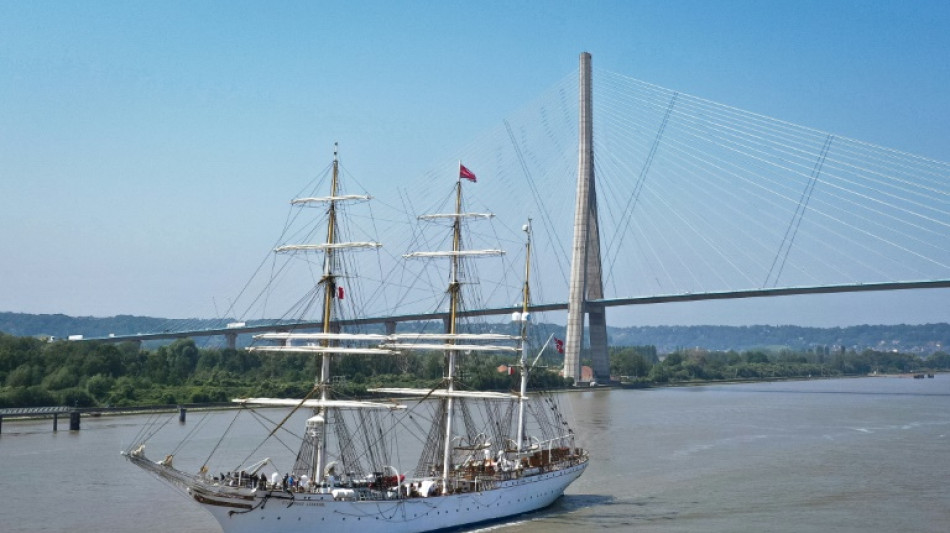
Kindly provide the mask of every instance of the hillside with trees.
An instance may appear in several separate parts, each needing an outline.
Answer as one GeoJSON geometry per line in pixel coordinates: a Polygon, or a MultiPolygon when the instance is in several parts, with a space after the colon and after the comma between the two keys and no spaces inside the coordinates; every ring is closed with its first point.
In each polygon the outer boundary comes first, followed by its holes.
{"type": "MultiPolygon", "coordinates": [[[[826,328],[806,327],[786,325],[720,326],[654,326],[608,327],[608,340],[612,346],[654,345],[660,354],[693,348],[723,351],[765,349],[788,349],[802,351],[826,349],[830,352],[841,349],[861,351],[866,349],[912,353],[923,355],[946,349],[950,344],[950,323],[937,323],[920,325],[868,325],[826,328]]],[[[43,315],[0,312],[0,332],[18,336],[27,336],[65,338],[69,335],[81,334],[87,337],[106,337],[110,334],[120,335],[221,328],[235,319],[170,319],[122,315],[111,317],[74,317],[58,314],[43,315]]],[[[544,337],[551,333],[563,337],[564,327],[550,324],[539,324],[535,328],[544,331],[544,337]]],[[[247,321],[253,325],[274,321],[247,321]]],[[[248,341],[249,336],[240,336],[239,343],[248,341]]]]}
{"type": "Polygon", "coordinates": [[[867,349],[885,351],[896,351],[926,355],[950,347],[950,324],[944,323],[918,325],[867,325],[827,328],[806,327],[786,325],[782,326],[757,325],[753,326],[652,326],[617,328],[609,328],[610,341],[612,345],[653,345],[662,353],[670,353],[679,350],[694,348],[725,351],[770,348],[785,348],[800,351],[823,349],[830,351],[844,349],[860,351],[867,349]]]}

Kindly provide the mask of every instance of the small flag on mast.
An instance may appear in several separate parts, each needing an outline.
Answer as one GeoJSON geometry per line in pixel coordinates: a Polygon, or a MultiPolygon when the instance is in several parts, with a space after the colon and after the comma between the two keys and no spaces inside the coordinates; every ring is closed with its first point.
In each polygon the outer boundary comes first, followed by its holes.
{"type": "Polygon", "coordinates": [[[343,300],[344,298],[344,290],[342,286],[338,286],[340,287],[337,287],[337,296],[339,300],[343,300]]]}
{"type": "Polygon", "coordinates": [[[563,340],[556,338],[555,339],[555,347],[558,353],[564,354],[564,344],[563,340]]]}
{"type": "Polygon", "coordinates": [[[459,175],[460,179],[462,178],[467,179],[473,182],[477,182],[476,175],[471,171],[459,162],[459,175]]]}

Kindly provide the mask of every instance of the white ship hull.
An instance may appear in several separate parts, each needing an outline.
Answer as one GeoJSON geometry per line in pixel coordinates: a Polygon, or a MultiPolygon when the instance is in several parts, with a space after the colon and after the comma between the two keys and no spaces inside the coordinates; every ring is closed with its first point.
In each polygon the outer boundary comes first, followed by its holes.
{"type": "Polygon", "coordinates": [[[214,516],[226,533],[259,533],[267,531],[279,531],[283,533],[354,530],[363,533],[414,533],[459,527],[480,523],[495,521],[541,509],[551,504],[562,495],[565,488],[582,474],[588,464],[585,462],[560,470],[503,482],[498,488],[482,492],[472,492],[440,496],[407,498],[378,501],[335,501],[331,495],[302,493],[293,494],[274,492],[269,496],[255,495],[252,501],[245,499],[199,503],[214,516]],[[230,506],[251,504],[251,509],[230,506]]]}

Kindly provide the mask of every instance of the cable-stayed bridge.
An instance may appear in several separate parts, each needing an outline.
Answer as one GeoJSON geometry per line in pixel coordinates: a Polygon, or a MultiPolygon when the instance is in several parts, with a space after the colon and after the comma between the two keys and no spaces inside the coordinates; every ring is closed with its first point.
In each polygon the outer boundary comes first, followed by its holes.
{"type": "MultiPolygon", "coordinates": [[[[394,329],[397,321],[439,318],[431,303],[443,300],[445,282],[423,264],[396,273],[391,265],[404,250],[445,248],[426,234],[398,212],[435,212],[447,196],[460,158],[480,179],[465,191],[469,206],[494,212],[503,224],[472,228],[473,239],[500,240],[516,251],[494,264],[470,266],[489,287],[468,302],[472,314],[501,314],[513,311],[519,280],[520,223],[532,217],[537,248],[533,277],[545,288],[534,295],[537,310],[573,309],[568,318],[567,374],[576,377],[586,320],[597,380],[606,378],[606,307],[649,303],[950,286],[950,164],[793,124],[660,87],[616,73],[593,69],[585,53],[579,69],[447,159],[433,163],[432,170],[417,177],[389,180],[371,193],[384,203],[356,229],[379,234],[386,246],[377,258],[377,279],[353,280],[349,293],[367,313],[341,318],[341,324],[377,322],[394,329]]],[[[252,305],[228,309],[228,316],[269,316],[265,307],[279,308],[280,294],[251,292],[252,305]]],[[[207,335],[233,336],[256,328],[224,327],[199,331],[177,331],[113,338],[127,340],[207,335]]],[[[318,325],[305,319],[306,297],[287,324],[318,325]]],[[[317,225],[284,232],[303,237],[320,234],[317,225]]],[[[262,269],[283,277],[285,267],[268,264],[262,269]]]]}

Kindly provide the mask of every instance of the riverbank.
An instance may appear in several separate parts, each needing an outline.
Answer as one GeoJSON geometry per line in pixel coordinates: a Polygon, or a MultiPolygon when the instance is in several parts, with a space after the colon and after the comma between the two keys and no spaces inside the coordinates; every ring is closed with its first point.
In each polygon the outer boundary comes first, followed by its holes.
{"type": "MultiPolygon", "coordinates": [[[[589,386],[567,387],[547,390],[559,392],[582,392],[607,389],[652,389],[698,387],[713,385],[725,385],[778,382],[803,382],[819,380],[854,379],[870,377],[881,378],[896,378],[913,379],[922,373],[869,373],[871,374],[774,377],[675,381],[661,383],[646,381],[629,382],[617,381],[589,386]]],[[[243,404],[232,402],[207,402],[203,403],[165,404],[156,405],[60,408],[50,407],[45,409],[62,409],[66,412],[78,412],[83,417],[105,417],[163,413],[182,415],[189,412],[224,411],[244,408],[243,404]]],[[[53,412],[47,413],[23,414],[2,413],[0,418],[5,422],[27,421],[53,419],[53,412]]],[[[924,374],[929,377],[942,372],[929,372],[924,374]]]]}

